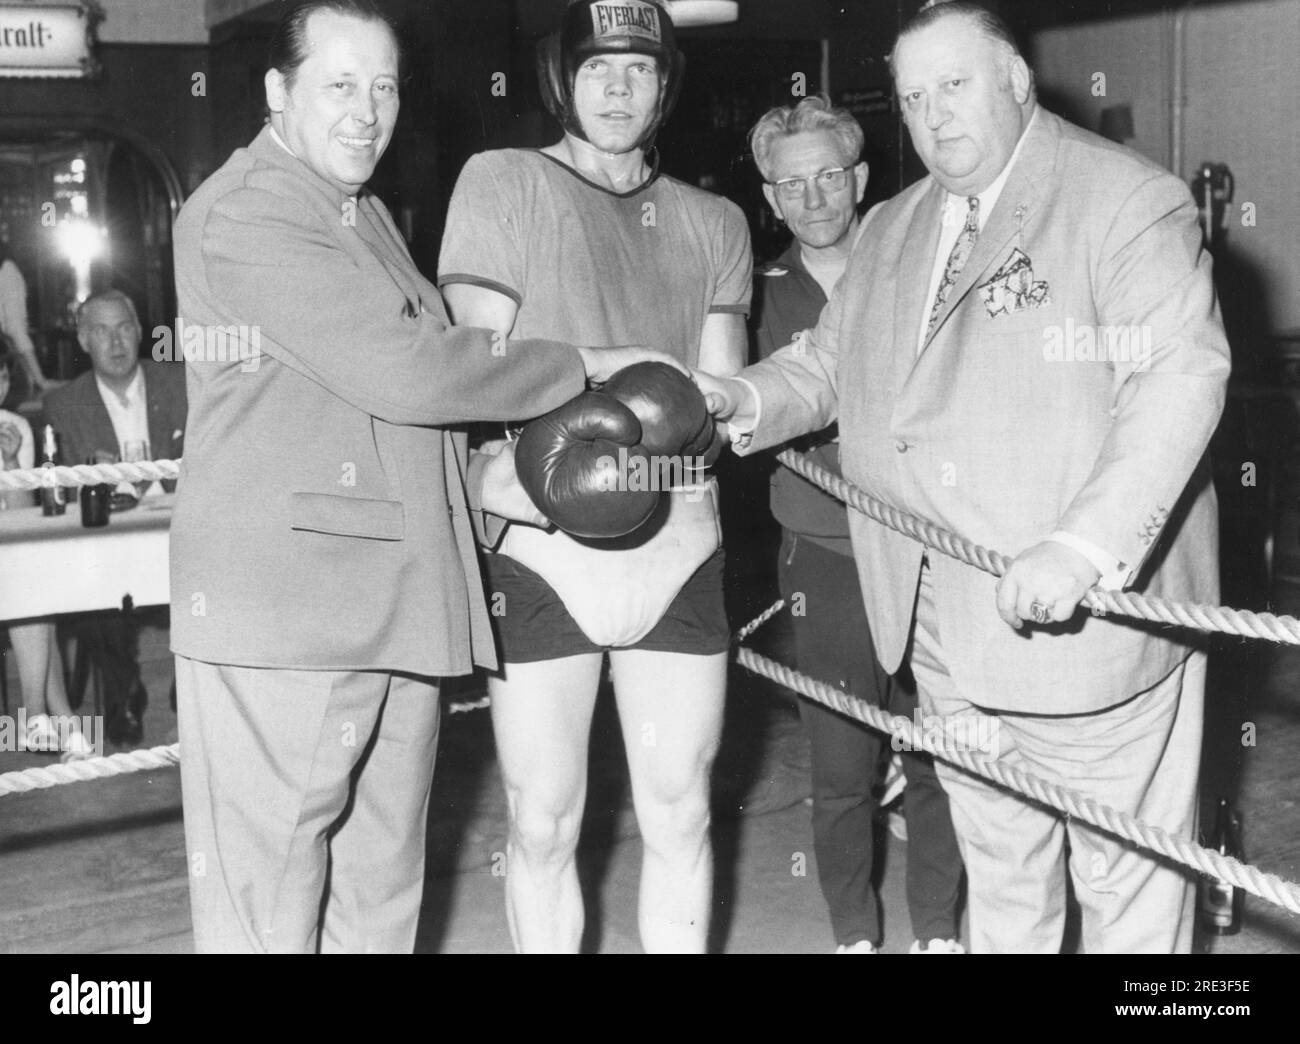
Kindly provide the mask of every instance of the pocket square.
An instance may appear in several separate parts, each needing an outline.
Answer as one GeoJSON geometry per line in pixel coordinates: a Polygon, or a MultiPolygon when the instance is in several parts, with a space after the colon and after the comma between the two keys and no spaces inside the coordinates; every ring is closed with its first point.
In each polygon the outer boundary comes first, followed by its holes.
{"type": "Polygon", "coordinates": [[[1031,308],[1041,307],[1051,302],[1048,282],[1034,280],[1031,259],[1017,246],[991,278],[977,287],[990,319],[1031,308]]]}

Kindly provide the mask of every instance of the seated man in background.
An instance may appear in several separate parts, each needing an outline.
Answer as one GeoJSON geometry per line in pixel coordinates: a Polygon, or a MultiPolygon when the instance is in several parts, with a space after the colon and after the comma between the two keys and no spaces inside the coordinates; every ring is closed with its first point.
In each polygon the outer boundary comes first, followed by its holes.
{"type": "MultiPolygon", "coordinates": [[[[822,97],[810,97],[791,107],[776,107],[763,116],[750,133],[751,150],[764,181],[764,197],[795,240],[776,261],[760,270],[755,288],[755,335],[762,359],[814,327],[857,242],[859,206],[867,186],[868,168],[860,159],[865,137],[855,117],[822,97]]],[[[796,667],[869,703],[910,718],[916,706],[915,690],[887,674],[876,657],[855,569],[845,506],[785,467],[777,467],[771,482],[771,510],[783,529],[778,571],[782,597],[798,607],[792,616],[796,667]]],[[[808,699],[796,701],[811,744],[814,842],[820,880],[839,953],[876,953],[881,937],[879,902],[873,882],[873,787],[883,736],[808,699]]],[[[959,953],[956,912],[962,867],[947,802],[928,754],[904,754],[908,832],[907,895],[914,937],[912,952],[959,953]]],[[[790,444],[839,475],[838,433],[835,425],[790,444]]]]}
{"type": "MultiPolygon", "coordinates": [[[[92,370],[46,396],[45,419],[60,435],[62,457],[66,464],[116,461],[120,459],[175,459],[181,457],[187,405],[184,366],[140,359],[141,327],[133,301],[119,290],[108,290],[90,296],[76,311],[78,342],[91,359],[92,370]]],[[[86,642],[90,661],[102,671],[108,737],[116,744],[138,743],[143,737],[142,721],[147,699],[137,660],[138,625],[129,612],[101,613],[73,625],[79,640],[86,642]]],[[[148,484],[141,495],[150,496],[160,492],[157,484],[148,484]]],[[[169,493],[175,482],[161,483],[169,493]]]]}

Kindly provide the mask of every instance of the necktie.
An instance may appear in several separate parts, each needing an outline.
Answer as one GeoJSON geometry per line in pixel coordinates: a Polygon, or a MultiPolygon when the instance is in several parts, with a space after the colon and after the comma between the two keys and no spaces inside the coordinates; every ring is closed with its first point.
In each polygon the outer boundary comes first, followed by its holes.
{"type": "Polygon", "coordinates": [[[927,338],[932,331],[950,291],[970,255],[979,233],[979,197],[967,197],[968,211],[965,223],[954,244],[948,258],[932,307],[927,328],[927,338]]]}

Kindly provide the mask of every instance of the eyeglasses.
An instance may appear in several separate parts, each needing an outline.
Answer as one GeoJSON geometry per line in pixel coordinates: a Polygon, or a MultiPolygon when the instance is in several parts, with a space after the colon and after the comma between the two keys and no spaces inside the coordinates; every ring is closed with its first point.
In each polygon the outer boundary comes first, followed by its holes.
{"type": "Polygon", "coordinates": [[[846,186],[851,168],[839,167],[821,171],[810,177],[797,177],[783,179],[772,183],[778,193],[784,198],[793,200],[802,197],[808,182],[812,180],[823,193],[837,192],[846,186]]]}

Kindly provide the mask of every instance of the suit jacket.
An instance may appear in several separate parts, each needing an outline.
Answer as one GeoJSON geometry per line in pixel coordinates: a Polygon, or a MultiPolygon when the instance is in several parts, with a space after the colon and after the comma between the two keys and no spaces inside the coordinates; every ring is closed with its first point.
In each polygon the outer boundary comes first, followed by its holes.
{"type": "MultiPolygon", "coordinates": [[[[844,276],[810,338],[745,371],[761,396],[761,417],[750,452],[839,419],[844,475],[888,501],[1011,557],[1062,529],[1112,553],[1128,566],[1131,588],[1173,599],[1212,603],[1218,593],[1216,504],[1203,454],[1223,406],[1230,361],[1191,195],[1179,179],[1137,155],[1039,110],[1000,195],[918,358],[917,349],[946,193],[930,176],[873,210],[844,276]],[[1088,360],[1087,340],[1102,327],[1133,328],[1133,340],[1088,360]],[[1006,275],[1022,254],[1018,275],[1006,275]]],[[[996,709],[1052,714],[1077,713],[1115,705],[1163,678],[1188,652],[1189,633],[1078,613],[1068,625],[1012,631],[996,614],[994,577],[935,552],[932,556],[941,642],[955,683],[972,701],[996,709]]],[[[923,546],[851,511],[852,540],[873,633],[883,665],[893,671],[904,658],[913,612],[923,546]]]]}
{"type": "MultiPolygon", "coordinates": [[[[91,370],[45,396],[43,409],[44,421],[53,425],[61,438],[61,453],[65,464],[83,464],[100,450],[118,456],[120,444],[94,374],[91,370]]],[[[140,362],[144,377],[151,460],[182,458],[187,406],[184,368],[179,365],[145,359],[140,362]]],[[[175,482],[163,482],[168,492],[175,488],[175,482]]]]}
{"type": "Polygon", "coordinates": [[[438,291],[417,270],[386,210],[370,193],[348,198],[280,146],[266,127],[248,148],[237,150],[185,205],[175,227],[175,267],[189,390],[190,422],[171,539],[172,646],[181,655],[209,662],[259,667],[349,670],[380,669],[435,675],[466,673],[474,663],[495,665],[464,483],[466,436],[449,425],[532,416],[559,405],[585,387],[581,358],[570,346],[538,341],[498,343],[488,330],[450,328],[438,291]],[[228,351],[218,330],[240,339],[242,351],[228,351]]]}

